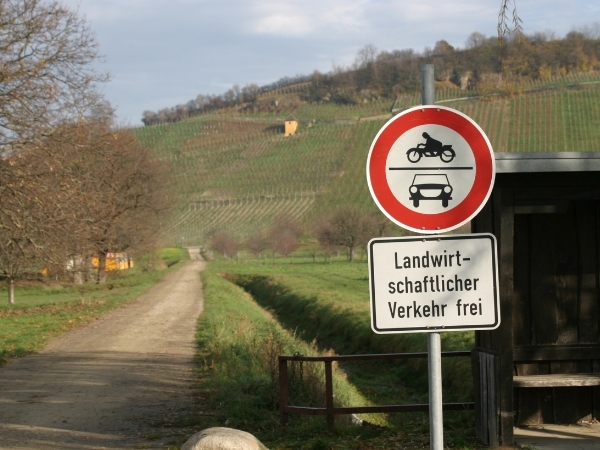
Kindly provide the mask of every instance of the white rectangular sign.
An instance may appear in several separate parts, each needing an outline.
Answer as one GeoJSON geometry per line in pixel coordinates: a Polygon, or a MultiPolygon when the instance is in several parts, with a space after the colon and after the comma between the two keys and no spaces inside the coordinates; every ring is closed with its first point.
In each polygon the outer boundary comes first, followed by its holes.
{"type": "Polygon", "coordinates": [[[500,323],[496,239],[491,233],[441,236],[388,238],[373,239],[369,243],[369,269],[372,330],[378,333],[405,333],[442,331],[496,329],[500,323]]]}

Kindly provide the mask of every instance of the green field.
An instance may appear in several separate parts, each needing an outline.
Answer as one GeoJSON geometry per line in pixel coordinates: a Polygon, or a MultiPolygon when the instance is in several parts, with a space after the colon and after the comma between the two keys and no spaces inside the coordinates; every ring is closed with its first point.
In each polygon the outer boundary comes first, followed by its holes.
{"type": "MultiPolygon", "coordinates": [[[[383,124],[392,117],[392,106],[395,113],[420,103],[420,93],[405,93],[395,101],[380,100],[354,105],[339,105],[331,103],[311,104],[299,100],[305,84],[264,94],[264,101],[279,101],[291,108],[275,112],[248,112],[231,108],[178,122],[134,129],[141,141],[155,150],[158,157],[171,169],[173,186],[168,187],[174,214],[168,226],[168,240],[171,245],[203,245],[214,231],[224,229],[242,240],[257,231],[267,229],[275,216],[286,214],[300,220],[309,228],[310,223],[338,206],[353,205],[367,211],[377,211],[368,190],[365,173],[366,158],[372,141],[383,124]],[[296,136],[283,137],[283,120],[291,112],[300,122],[296,136]]],[[[462,111],[478,122],[488,136],[496,152],[596,151],[600,149],[600,72],[590,72],[530,83],[512,91],[480,96],[480,92],[443,89],[436,92],[437,103],[462,111]]]]}
{"type": "MultiPolygon", "coordinates": [[[[315,341],[321,349],[331,349],[338,354],[411,352],[427,350],[426,334],[379,335],[372,332],[370,322],[368,275],[366,259],[352,263],[347,262],[345,257],[333,258],[333,263],[325,263],[321,257],[314,260],[308,251],[300,250],[291,258],[262,259],[258,260],[242,254],[239,262],[221,260],[212,262],[208,268],[209,272],[228,274],[228,278],[248,291],[262,307],[273,312],[276,318],[289,329],[296,329],[298,335],[308,342],[315,341]]],[[[473,333],[469,332],[443,333],[442,344],[444,350],[458,350],[471,349],[473,345],[473,333]]],[[[460,373],[455,379],[447,378],[448,386],[452,386],[454,394],[465,397],[470,396],[470,379],[463,385],[468,374],[460,373]]],[[[447,359],[444,364],[456,364],[447,359]]],[[[416,367],[422,368],[421,363],[415,362],[416,367]]]]}
{"type": "MultiPolygon", "coordinates": [[[[283,431],[279,428],[277,372],[272,354],[353,354],[422,351],[427,349],[425,334],[377,335],[370,330],[367,269],[366,261],[351,263],[341,258],[325,264],[322,259],[314,261],[307,251],[299,251],[293,258],[255,259],[243,254],[239,261],[218,260],[210,263],[203,273],[206,308],[199,324],[199,374],[202,391],[199,410],[215,411],[208,417],[197,417],[199,428],[219,425],[226,417],[229,425],[251,432],[272,449],[348,449],[427,448],[429,440],[429,421],[426,413],[405,413],[360,415],[364,426],[349,425],[348,418],[336,417],[336,433],[328,432],[325,417],[291,415],[289,426],[283,431]]],[[[356,406],[427,403],[427,361],[423,359],[401,363],[388,361],[339,363],[334,369],[334,395],[339,405],[356,406]]],[[[324,407],[323,363],[307,363],[290,367],[296,377],[291,383],[291,403],[300,406],[324,407]]],[[[473,401],[469,357],[443,359],[444,401],[473,401]]],[[[474,416],[472,412],[448,412],[444,414],[445,446],[465,450],[478,448],[474,433],[474,416]]],[[[473,345],[473,332],[442,333],[443,349],[448,350],[470,349],[473,345]]]]}

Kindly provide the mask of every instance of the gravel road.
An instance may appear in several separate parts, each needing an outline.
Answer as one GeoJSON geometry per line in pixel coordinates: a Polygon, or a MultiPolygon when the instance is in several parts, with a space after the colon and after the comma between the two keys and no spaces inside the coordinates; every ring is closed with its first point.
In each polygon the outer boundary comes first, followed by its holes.
{"type": "MultiPolygon", "coordinates": [[[[200,274],[206,262],[195,258],[179,270],[169,274],[153,288],[135,301],[53,341],[39,354],[18,359],[0,368],[0,449],[14,449],[33,450],[165,448],[172,442],[181,442],[184,434],[193,434],[194,430],[169,427],[169,423],[192,407],[193,383],[192,376],[196,323],[203,307],[200,274]]],[[[198,253],[191,256],[199,259],[198,253]]]]}

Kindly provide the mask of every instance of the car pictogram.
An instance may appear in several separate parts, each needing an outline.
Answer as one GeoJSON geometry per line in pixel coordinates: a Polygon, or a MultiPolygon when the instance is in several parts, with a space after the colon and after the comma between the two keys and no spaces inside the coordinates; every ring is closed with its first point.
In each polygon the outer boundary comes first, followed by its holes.
{"type": "Polygon", "coordinates": [[[413,202],[413,207],[418,208],[421,200],[437,200],[441,201],[444,208],[448,207],[453,189],[448,180],[447,175],[443,174],[416,174],[410,187],[409,188],[410,195],[409,199],[413,202]]]}

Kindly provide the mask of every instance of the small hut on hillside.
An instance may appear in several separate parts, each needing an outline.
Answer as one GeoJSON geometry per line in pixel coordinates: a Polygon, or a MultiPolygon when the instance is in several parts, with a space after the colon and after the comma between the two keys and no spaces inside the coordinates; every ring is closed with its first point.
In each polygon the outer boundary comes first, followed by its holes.
{"type": "Polygon", "coordinates": [[[290,136],[295,134],[298,126],[298,121],[293,115],[289,115],[285,120],[284,136],[290,136]]]}

